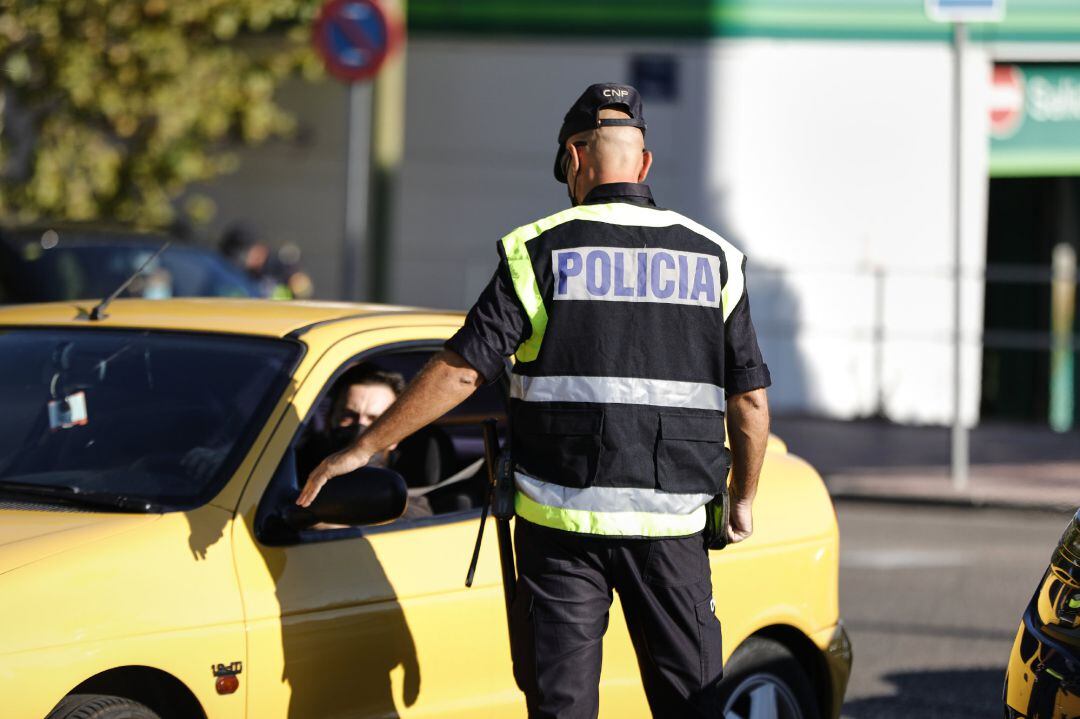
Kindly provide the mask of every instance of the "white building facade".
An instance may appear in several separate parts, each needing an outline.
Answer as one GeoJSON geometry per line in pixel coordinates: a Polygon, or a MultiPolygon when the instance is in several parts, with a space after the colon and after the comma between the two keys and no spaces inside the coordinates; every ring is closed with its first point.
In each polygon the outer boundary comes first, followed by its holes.
{"type": "MultiPolygon", "coordinates": [[[[954,232],[953,57],[949,28],[924,19],[922,0],[867,0],[842,4],[784,0],[638,2],[489,0],[475,5],[412,0],[407,55],[405,151],[391,218],[389,302],[466,309],[493,273],[497,238],[519,225],[567,206],[565,189],[550,176],[556,136],[564,111],[588,83],[607,81],[636,83],[644,95],[648,145],[656,159],[649,181],[659,205],[680,211],[711,227],[747,253],[751,308],[774,383],[770,396],[776,409],[841,418],[877,416],[910,423],[947,423],[952,414],[954,232]]],[[[214,185],[222,226],[240,217],[253,221],[272,243],[299,242],[321,297],[340,296],[346,91],[329,80],[320,86],[289,86],[283,99],[305,126],[305,145],[266,148],[244,154],[240,172],[214,185]]],[[[969,423],[980,416],[984,282],[990,167],[989,112],[995,61],[1080,62],[1080,12],[1053,0],[1012,0],[1005,24],[976,28],[963,61],[963,193],[961,200],[963,299],[963,406],[969,423]]]]}

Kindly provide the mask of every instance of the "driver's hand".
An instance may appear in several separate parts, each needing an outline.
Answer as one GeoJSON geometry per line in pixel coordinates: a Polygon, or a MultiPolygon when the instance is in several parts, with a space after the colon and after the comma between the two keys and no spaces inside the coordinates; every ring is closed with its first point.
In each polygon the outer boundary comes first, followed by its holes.
{"type": "Polygon", "coordinates": [[[310,474],[296,502],[298,506],[307,507],[315,500],[325,483],[336,477],[349,473],[366,466],[371,459],[370,455],[355,448],[349,448],[330,455],[319,464],[310,474]]]}
{"type": "Polygon", "coordinates": [[[730,509],[728,526],[726,530],[728,543],[733,544],[744,540],[751,536],[753,530],[752,507],[752,502],[744,499],[737,499],[732,502],[730,509]]]}

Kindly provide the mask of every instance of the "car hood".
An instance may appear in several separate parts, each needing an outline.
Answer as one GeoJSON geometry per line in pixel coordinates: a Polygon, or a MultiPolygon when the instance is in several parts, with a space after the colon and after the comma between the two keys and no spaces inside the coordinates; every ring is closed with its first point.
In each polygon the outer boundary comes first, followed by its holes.
{"type": "Polygon", "coordinates": [[[0,509],[0,574],[4,573],[47,557],[157,520],[161,515],[127,514],[68,511],[58,508],[46,510],[0,509]]]}

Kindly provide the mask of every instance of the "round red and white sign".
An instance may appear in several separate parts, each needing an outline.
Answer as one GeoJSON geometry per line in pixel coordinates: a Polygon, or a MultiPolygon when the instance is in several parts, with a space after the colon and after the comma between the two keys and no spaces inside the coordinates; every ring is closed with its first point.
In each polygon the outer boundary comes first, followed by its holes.
{"type": "Polygon", "coordinates": [[[1025,76],[1017,65],[1000,64],[994,66],[990,100],[990,129],[992,137],[996,139],[1005,139],[1015,134],[1019,129],[1023,121],[1025,112],[1025,76]]]}

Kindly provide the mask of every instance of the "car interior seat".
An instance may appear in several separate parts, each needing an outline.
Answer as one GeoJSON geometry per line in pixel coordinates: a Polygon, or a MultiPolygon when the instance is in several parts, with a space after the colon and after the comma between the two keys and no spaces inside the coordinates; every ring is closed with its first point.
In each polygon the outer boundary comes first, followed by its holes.
{"type": "Polygon", "coordinates": [[[400,442],[396,450],[392,468],[403,476],[408,488],[420,488],[433,486],[452,473],[457,458],[452,444],[449,438],[441,428],[429,425],[400,442]]]}
{"type": "Polygon", "coordinates": [[[428,426],[402,441],[397,448],[391,468],[401,474],[410,489],[427,489],[435,487],[426,495],[435,514],[466,510],[475,506],[474,495],[467,483],[456,483],[442,488],[435,486],[450,477],[467,463],[466,459],[459,456],[449,435],[439,426],[428,426]]]}

